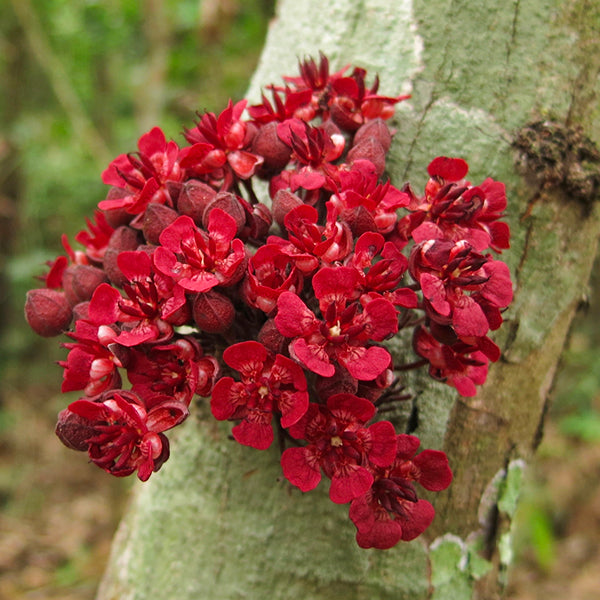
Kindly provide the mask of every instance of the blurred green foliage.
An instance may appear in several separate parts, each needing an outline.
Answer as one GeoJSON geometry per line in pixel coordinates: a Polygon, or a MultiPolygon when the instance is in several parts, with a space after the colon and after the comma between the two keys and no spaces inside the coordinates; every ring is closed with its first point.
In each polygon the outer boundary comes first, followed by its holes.
{"type": "Polygon", "coordinates": [[[45,345],[29,332],[21,316],[25,291],[36,286],[34,277],[45,271],[44,262],[63,252],[59,237],[65,232],[72,240],[107,191],[99,176],[115,155],[135,150],[138,137],[155,125],[161,126],[167,136],[181,142],[181,130],[192,125],[197,112],[222,110],[229,98],[242,98],[260,53],[275,0],[60,0],[10,0],[0,4],[0,79],[4,93],[0,95],[0,219],[11,240],[0,251],[0,268],[9,289],[0,294],[15,318],[6,319],[1,345],[8,350],[0,358],[0,370],[5,362],[45,345]]]}

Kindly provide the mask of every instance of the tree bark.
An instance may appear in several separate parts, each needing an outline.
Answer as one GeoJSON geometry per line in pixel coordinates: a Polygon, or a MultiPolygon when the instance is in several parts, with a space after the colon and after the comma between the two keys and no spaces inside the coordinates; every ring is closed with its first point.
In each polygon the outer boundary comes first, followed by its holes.
{"type": "MultiPolygon", "coordinates": [[[[98,594],[98,600],[163,598],[224,600],[269,598],[434,600],[500,597],[510,559],[511,519],[515,511],[523,468],[540,439],[548,395],[574,313],[585,294],[600,229],[600,218],[593,203],[598,187],[598,153],[576,128],[583,127],[589,137],[598,140],[597,102],[600,44],[593,30],[600,17],[600,8],[590,0],[538,0],[497,3],[490,0],[330,0],[281,0],[249,92],[250,100],[258,99],[260,86],[295,73],[297,58],[325,51],[335,68],[351,62],[380,75],[383,94],[412,93],[411,101],[400,104],[393,125],[397,129],[388,166],[392,181],[400,186],[406,178],[418,188],[425,183],[427,163],[436,155],[461,156],[471,164],[469,179],[476,184],[489,176],[506,183],[513,248],[503,256],[512,271],[517,296],[496,339],[504,353],[476,398],[466,400],[422,373],[411,374],[405,383],[417,399],[396,409],[391,418],[400,429],[408,428],[422,439],[422,446],[446,450],[456,477],[448,491],[435,495],[437,515],[429,536],[387,551],[360,550],[345,507],[331,504],[323,487],[306,495],[282,481],[277,450],[257,452],[228,440],[228,426],[214,422],[206,405],[200,408],[173,439],[171,459],[151,481],[138,489],[117,534],[110,563],[98,594]]],[[[394,350],[400,354],[407,340],[398,340],[394,350]]]]}

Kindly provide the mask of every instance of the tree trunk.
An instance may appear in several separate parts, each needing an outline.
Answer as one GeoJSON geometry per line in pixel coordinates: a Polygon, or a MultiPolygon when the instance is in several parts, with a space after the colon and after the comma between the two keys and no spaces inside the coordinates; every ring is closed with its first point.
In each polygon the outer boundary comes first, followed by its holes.
{"type": "Polygon", "coordinates": [[[523,468],[540,439],[548,395],[574,312],[583,298],[596,249],[600,220],[592,203],[600,182],[598,152],[576,127],[582,126],[589,137],[599,139],[598,120],[593,131],[600,66],[600,43],[594,32],[600,9],[592,0],[541,0],[504,2],[449,0],[281,0],[248,96],[256,101],[260,86],[296,72],[297,58],[324,50],[335,68],[351,62],[380,75],[384,94],[412,93],[412,100],[400,104],[393,125],[397,130],[388,165],[392,181],[399,185],[407,178],[418,188],[426,181],[426,166],[435,155],[461,156],[471,164],[469,179],[477,184],[488,176],[506,182],[513,248],[503,256],[512,269],[516,295],[497,340],[503,350],[503,359],[491,366],[488,381],[475,399],[460,398],[450,388],[430,380],[424,373],[414,374],[405,382],[418,399],[397,409],[391,417],[400,430],[409,425],[425,447],[445,449],[456,477],[451,487],[436,497],[437,515],[427,541],[420,538],[387,551],[358,549],[346,507],[332,504],[323,488],[305,495],[282,480],[277,450],[258,452],[229,441],[227,425],[217,424],[203,405],[174,438],[170,462],[147,484],[140,486],[117,534],[110,563],[99,592],[98,600],[279,598],[408,599],[458,599],[499,597],[510,560],[511,518],[515,510],[523,468]]]}

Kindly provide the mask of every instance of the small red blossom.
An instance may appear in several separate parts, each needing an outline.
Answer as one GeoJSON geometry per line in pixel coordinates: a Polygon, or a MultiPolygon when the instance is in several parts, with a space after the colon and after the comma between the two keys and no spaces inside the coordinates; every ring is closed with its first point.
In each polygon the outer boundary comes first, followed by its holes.
{"type": "Polygon", "coordinates": [[[207,232],[197,227],[189,216],[181,216],[162,232],[160,239],[161,246],[157,247],[154,254],[154,263],[158,271],[172,278],[183,288],[191,292],[205,292],[216,286],[230,285],[235,283],[243,276],[246,257],[243,241],[235,237],[237,230],[235,220],[221,209],[215,208],[210,213],[207,232]]]}
{"type": "Polygon", "coordinates": [[[318,211],[313,207],[302,203],[288,212],[284,219],[284,225],[288,236],[288,240],[275,236],[269,236],[267,243],[280,245],[282,250],[293,258],[297,267],[304,275],[308,275],[315,271],[322,262],[326,264],[344,260],[350,253],[352,249],[353,238],[349,227],[343,222],[338,221],[335,209],[331,204],[327,205],[327,216],[325,225],[320,225],[318,211]]]}
{"type": "Polygon", "coordinates": [[[426,186],[424,198],[417,198],[409,187],[411,198],[410,209],[412,213],[404,218],[398,225],[403,237],[411,236],[417,243],[432,239],[448,239],[456,242],[465,239],[479,252],[491,247],[496,253],[509,248],[510,231],[508,225],[500,220],[507,205],[504,184],[489,178],[478,186],[472,186],[464,180],[468,170],[468,164],[462,159],[439,157],[430,163],[428,170],[431,177],[426,186]]]}
{"type": "Polygon", "coordinates": [[[277,132],[279,139],[292,149],[291,161],[295,168],[284,171],[272,178],[270,186],[271,198],[280,189],[289,189],[294,193],[300,188],[311,191],[323,188],[333,191],[333,185],[330,181],[337,179],[338,168],[333,163],[342,155],[345,144],[344,137],[339,133],[335,132],[331,134],[321,127],[311,127],[305,122],[298,119],[291,119],[277,125],[277,132]]]}
{"type": "Polygon", "coordinates": [[[97,325],[83,319],[78,319],[75,324],[75,331],[68,334],[76,342],[69,342],[62,345],[70,350],[67,359],[59,363],[64,369],[62,391],[84,390],[87,396],[94,396],[108,389],[113,389],[121,387],[121,379],[118,368],[123,366],[121,361],[111,349],[116,333],[112,328],[105,325],[97,325]]]}
{"type": "Polygon", "coordinates": [[[397,221],[397,209],[408,206],[409,202],[409,195],[397,189],[388,182],[384,184],[379,183],[376,172],[371,162],[366,159],[354,162],[350,170],[340,170],[338,174],[340,183],[339,188],[330,200],[337,208],[341,219],[347,222],[356,236],[368,231],[372,231],[387,234],[393,230],[397,221]]]}
{"type": "Polygon", "coordinates": [[[166,182],[180,182],[183,176],[183,171],[179,164],[179,146],[173,141],[167,142],[161,128],[155,127],[138,139],[138,154],[123,154],[116,158],[102,174],[102,179],[105,184],[111,185],[119,191],[115,192],[99,204],[99,208],[106,211],[123,210],[134,215],[142,214],[150,202],[170,205],[174,204],[166,182]]]}
{"type": "Polygon", "coordinates": [[[251,141],[248,136],[249,131],[246,122],[240,119],[248,101],[243,100],[234,105],[230,100],[226,109],[220,113],[218,117],[208,111],[200,119],[195,128],[186,130],[185,135],[187,141],[192,145],[183,155],[182,164],[187,168],[198,174],[211,173],[214,179],[224,180],[224,189],[228,189],[234,178],[248,179],[263,162],[263,158],[247,150],[251,141]],[[202,160],[194,162],[197,155],[202,160]]]}
{"type": "Polygon", "coordinates": [[[223,354],[223,360],[232,368],[240,373],[241,381],[237,382],[231,377],[225,377],[218,380],[212,392],[211,407],[213,415],[219,420],[242,420],[232,430],[233,437],[242,444],[262,450],[270,446],[274,437],[271,422],[274,413],[281,415],[281,425],[286,428],[295,424],[305,413],[308,407],[308,395],[306,379],[303,370],[295,363],[281,354],[273,355],[260,342],[246,341],[228,347],[223,354]]]}
{"type": "Polygon", "coordinates": [[[330,498],[335,503],[346,503],[366,493],[374,481],[368,465],[389,466],[394,459],[396,452],[396,439],[393,425],[386,421],[380,421],[368,427],[364,426],[374,415],[376,409],[370,401],[351,394],[341,393],[329,397],[326,406],[311,403],[305,416],[289,430],[294,438],[307,440],[307,446],[289,448],[284,451],[281,458],[283,473],[288,480],[303,491],[308,491],[317,486],[321,478],[321,469],[331,479],[330,498]]]}
{"type": "Polygon", "coordinates": [[[84,398],[71,403],[67,409],[60,414],[56,432],[65,445],[76,448],[86,446],[91,461],[111,474],[118,476],[126,476],[136,471],[140,480],[146,481],[154,471],[158,471],[169,455],[169,446],[167,438],[162,432],[182,422],[189,414],[184,404],[168,398],[156,398],[151,405],[132,392],[110,390],[93,399],[84,398]],[[83,429],[83,435],[79,432],[83,429]]]}
{"type": "Polygon", "coordinates": [[[488,365],[488,357],[475,347],[459,341],[451,345],[444,344],[435,339],[427,329],[421,326],[414,332],[413,345],[415,352],[429,362],[429,373],[436,380],[443,381],[456,388],[461,395],[467,397],[475,396],[477,391],[476,386],[484,383],[487,377],[488,365]]]}
{"type": "Polygon", "coordinates": [[[302,289],[303,281],[302,275],[296,264],[295,260],[278,245],[272,244],[266,244],[258,249],[256,253],[249,260],[247,273],[243,288],[243,296],[245,301],[252,306],[258,308],[267,314],[271,314],[276,307],[278,298],[284,291],[288,291],[299,294],[302,289]]]}
{"type": "Polygon", "coordinates": [[[292,339],[289,346],[290,354],[308,369],[319,375],[330,377],[335,373],[335,361],[343,366],[357,380],[373,380],[386,369],[392,360],[388,351],[380,346],[368,345],[368,341],[381,341],[397,332],[397,318],[395,309],[389,301],[381,298],[370,301],[361,309],[361,304],[354,300],[359,276],[355,269],[344,267],[320,269],[313,278],[313,287],[324,319],[320,319],[293,293],[285,292],[280,295],[275,323],[281,334],[292,339]]]}
{"type": "Polygon", "coordinates": [[[451,324],[459,337],[484,337],[492,326],[496,326],[501,322],[500,309],[505,308],[512,300],[512,286],[507,265],[480,254],[465,240],[455,242],[444,240],[429,240],[415,246],[410,254],[409,267],[412,276],[419,284],[424,294],[424,307],[428,316],[433,320],[443,325],[451,324]]]}
{"type": "Polygon", "coordinates": [[[179,338],[168,344],[147,346],[133,349],[128,358],[127,365],[127,373],[132,386],[132,391],[143,397],[152,397],[157,395],[168,396],[188,406],[194,395],[209,396],[219,372],[219,364],[213,356],[204,356],[201,347],[194,338],[179,338]]]}
{"type": "Polygon", "coordinates": [[[120,323],[120,331],[112,341],[128,347],[150,341],[164,341],[172,336],[173,326],[180,325],[188,320],[189,314],[184,292],[170,280],[153,270],[149,255],[141,251],[120,253],[118,257],[118,265],[129,282],[123,286],[127,297],[123,297],[119,290],[105,283],[98,286],[91,300],[89,310],[89,320],[98,325],[109,325],[120,323]]]}
{"type": "Polygon", "coordinates": [[[359,546],[363,548],[389,549],[401,540],[409,541],[421,534],[431,523],[435,514],[433,507],[428,501],[418,498],[413,482],[419,483],[426,489],[432,491],[440,491],[451,485],[452,475],[446,455],[442,451],[425,450],[416,455],[420,442],[415,436],[403,434],[397,436],[397,454],[392,464],[385,468],[374,466],[374,480],[370,489],[364,494],[351,502],[349,514],[357,529],[356,539],[359,546]]]}

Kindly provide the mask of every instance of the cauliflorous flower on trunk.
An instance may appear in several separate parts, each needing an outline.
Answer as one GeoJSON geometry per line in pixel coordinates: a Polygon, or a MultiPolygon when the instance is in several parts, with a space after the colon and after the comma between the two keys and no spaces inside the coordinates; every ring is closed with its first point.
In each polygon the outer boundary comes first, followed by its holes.
{"type": "Polygon", "coordinates": [[[337,220],[337,215],[334,206],[327,203],[327,215],[325,225],[320,225],[318,211],[312,206],[304,204],[291,209],[284,219],[284,225],[288,236],[288,240],[275,236],[269,236],[267,244],[278,244],[284,252],[291,256],[299,270],[305,275],[312,274],[321,263],[330,263],[340,261],[346,258],[352,250],[353,238],[349,226],[337,220]]]}
{"type": "Polygon", "coordinates": [[[122,365],[120,358],[112,352],[111,346],[117,334],[112,328],[105,325],[98,325],[83,319],[78,319],[75,324],[75,331],[68,334],[74,341],[62,345],[70,350],[66,360],[59,363],[64,369],[63,376],[62,393],[77,390],[84,390],[87,396],[94,396],[108,389],[113,389],[121,387],[121,378],[118,370],[122,365]]]}
{"type": "Polygon", "coordinates": [[[401,540],[409,541],[421,534],[431,523],[435,514],[433,507],[428,501],[418,498],[413,481],[432,491],[440,491],[451,485],[452,475],[445,452],[433,450],[425,450],[416,455],[420,442],[415,436],[400,434],[397,438],[397,454],[391,466],[383,467],[373,466],[374,481],[370,489],[363,495],[351,501],[349,515],[357,529],[356,539],[359,546],[363,548],[389,549],[401,540]]]}
{"type": "Polygon", "coordinates": [[[92,261],[96,263],[101,264],[110,239],[115,229],[108,223],[105,214],[99,210],[94,211],[94,222],[86,217],[87,230],[80,231],[75,237],[76,241],[85,247],[85,255],[92,261]]]}
{"type": "Polygon", "coordinates": [[[162,204],[174,205],[166,182],[181,182],[184,173],[178,162],[179,146],[173,141],[167,142],[161,128],[155,127],[139,138],[138,145],[139,152],[135,154],[123,154],[116,158],[102,174],[103,182],[116,188],[107,199],[99,203],[99,208],[106,211],[121,209],[133,215],[143,213],[149,203],[154,202],[162,204]]]}
{"type": "Polygon", "coordinates": [[[434,321],[443,325],[452,325],[458,337],[484,337],[491,327],[497,327],[501,322],[500,309],[507,307],[512,300],[512,287],[509,270],[505,263],[480,254],[465,240],[454,242],[446,240],[429,240],[415,246],[410,254],[409,264],[410,274],[419,284],[423,292],[425,313],[434,321]]]}
{"type": "Polygon", "coordinates": [[[341,219],[349,224],[355,236],[370,231],[386,234],[393,230],[397,221],[397,209],[408,206],[409,200],[408,194],[397,189],[389,183],[380,183],[375,168],[369,160],[356,160],[349,170],[340,169],[338,173],[340,184],[339,188],[330,200],[337,208],[341,219]]]}
{"type": "Polygon", "coordinates": [[[292,256],[283,251],[279,245],[267,244],[260,247],[250,259],[248,265],[248,269],[242,290],[244,299],[248,304],[261,310],[268,315],[273,312],[277,305],[277,300],[282,291],[290,291],[297,294],[301,291],[303,283],[303,277],[292,256]]]}
{"type": "Polygon", "coordinates": [[[187,150],[182,159],[182,164],[197,174],[203,174],[210,173],[216,179],[224,180],[223,188],[228,190],[234,178],[246,179],[252,176],[263,161],[262,157],[247,150],[251,143],[251,135],[246,122],[240,119],[248,101],[242,100],[234,105],[230,99],[226,108],[217,116],[209,112],[205,113],[196,124],[195,128],[186,130],[185,135],[186,139],[192,146],[187,150]],[[192,157],[194,153],[194,145],[200,145],[202,160],[194,164],[192,157]],[[206,146],[213,148],[206,152],[206,146]]]}
{"type": "Polygon", "coordinates": [[[380,298],[369,301],[363,308],[356,298],[358,275],[355,269],[349,267],[321,268],[313,278],[313,287],[324,319],[319,319],[296,294],[285,292],[280,295],[275,323],[281,335],[293,338],[289,345],[290,355],[314,373],[327,377],[334,376],[336,362],[342,365],[356,380],[373,380],[390,365],[391,358],[387,350],[378,346],[369,345],[369,341],[382,341],[396,332],[398,325],[395,307],[388,301],[380,298]]]}
{"type": "Polygon", "coordinates": [[[121,390],[110,390],[92,399],[83,398],[71,403],[59,416],[56,433],[66,446],[75,449],[87,449],[90,460],[106,471],[117,476],[126,476],[136,471],[140,480],[146,481],[154,471],[158,471],[169,455],[169,443],[163,432],[182,422],[188,415],[186,405],[168,397],[158,397],[149,403],[134,393],[121,390]]]}
{"type": "Polygon", "coordinates": [[[239,443],[262,450],[270,446],[274,438],[272,423],[273,414],[281,415],[281,426],[285,428],[292,426],[304,415],[308,407],[308,397],[307,384],[303,369],[291,360],[281,354],[273,355],[260,342],[247,341],[235,344],[225,349],[223,359],[227,365],[240,373],[241,382],[236,381],[231,377],[224,377],[218,380],[212,392],[211,407],[213,415],[219,420],[242,420],[239,424],[233,427],[232,434],[239,443]]]}
{"type": "Polygon", "coordinates": [[[323,127],[314,127],[299,119],[291,119],[277,125],[277,134],[283,143],[292,149],[291,162],[296,168],[284,171],[272,178],[270,186],[271,198],[280,189],[290,189],[293,193],[300,188],[311,191],[323,188],[334,192],[334,186],[331,181],[337,179],[338,167],[333,164],[343,153],[345,142],[344,137],[339,133],[326,131],[323,127]]]}
{"type": "Polygon", "coordinates": [[[284,475],[294,485],[303,491],[314,489],[321,479],[321,470],[331,479],[330,498],[335,503],[346,503],[365,494],[373,484],[372,466],[386,467],[392,464],[396,454],[396,436],[393,425],[384,420],[365,427],[366,423],[374,416],[376,409],[370,401],[347,393],[330,395],[326,406],[311,403],[305,416],[288,431],[296,439],[306,440],[307,446],[287,448],[282,454],[281,462],[284,475]]]}
{"type": "Polygon", "coordinates": [[[162,232],[159,239],[161,244],[154,252],[154,264],[161,273],[170,277],[186,290],[192,292],[205,292],[216,286],[225,286],[234,284],[243,276],[246,258],[244,243],[236,237],[237,227],[235,220],[221,209],[215,208],[210,213],[207,232],[197,227],[193,220],[187,216],[181,216],[162,232]]]}
{"type": "Polygon", "coordinates": [[[468,165],[464,160],[456,158],[438,157],[428,165],[429,180],[422,198],[417,198],[409,187],[408,191],[411,197],[409,209],[413,212],[403,218],[399,226],[405,236],[410,234],[416,243],[432,239],[448,239],[456,242],[465,238],[479,253],[490,247],[497,252],[509,248],[510,231],[508,225],[500,220],[507,205],[504,184],[489,178],[476,187],[464,180],[468,170],[468,165]]]}
{"type": "Polygon", "coordinates": [[[188,406],[195,394],[209,396],[220,369],[217,360],[211,356],[204,356],[201,347],[195,339],[191,338],[180,338],[168,344],[143,346],[132,350],[126,364],[128,377],[132,385],[132,391],[145,398],[157,395],[170,396],[188,406]]]}
{"type": "Polygon", "coordinates": [[[459,340],[451,345],[444,344],[438,341],[425,327],[421,326],[415,332],[413,339],[413,348],[418,355],[426,359],[429,363],[429,373],[434,379],[445,382],[455,388],[462,396],[469,397],[475,396],[477,391],[476,385],[482,385],[486,380],[488,368],[488,357],[475,346],[471,346],[459,340]]]}
{"type": "Polygon", "coordinates": [[[123,297],[117,289],[107,284],[98,286],[90,302],[89,313],[90,322],[100,325],[111,325],[117,322],[121,324],[121,331],[112,341],[128,347],[151,341],[164,341],[172,336],[173,326],[185,323],[190,316],[183,290],[161,274],[153,271],[150,257],[144,251],[135,252],[121,252],[117,258],[119,267],[128,281],[123,287],[127,297],[123,297]]]}

